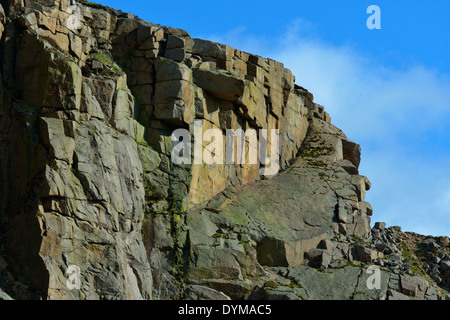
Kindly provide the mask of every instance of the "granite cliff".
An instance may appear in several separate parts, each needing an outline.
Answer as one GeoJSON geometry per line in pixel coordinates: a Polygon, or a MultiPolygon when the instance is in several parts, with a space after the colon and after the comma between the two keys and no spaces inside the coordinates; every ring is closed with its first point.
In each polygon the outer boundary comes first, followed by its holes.
{"type": "MultiPolygon", "coordinates": [[[[202,299],[448,299],[450,283],[450,249],[448,237],[422,236],[380,223],[371,228],[372,207],[364,199],[372,183],[358,171],[362,149],[331,123],[330,116],[308,91],[295,83],[294,75],[279,62],[254,55],[214,42],[193,38],[185,31],[146,22],[133,15],[84,1],[54,0],[0,0],[0,277],[0,299],[202,299]],[[174,163],[172,133],[179,128],[204,133],[217,128],[225,145],[227,130],[279,130],[279,172],[275,175],[260,175],[275,158],[268,156],[263,164],[245,162],[240,164],[174,163]],[[379,286],[370,289],[367,285],[372,265],[379,269],[379,286]],[[78,271],[78,288],[68,286],[68,270],[75,265],[78,271]]],[[[258,136],[256,142],[267,141],[267,150],[275,143],[272,137],[258,136]]],[[[245,136],[245,154],[251,154],[253,139],[245,136]]],[[[201,152],[209,152],[207,140],[200,147],[201,152]]]]}

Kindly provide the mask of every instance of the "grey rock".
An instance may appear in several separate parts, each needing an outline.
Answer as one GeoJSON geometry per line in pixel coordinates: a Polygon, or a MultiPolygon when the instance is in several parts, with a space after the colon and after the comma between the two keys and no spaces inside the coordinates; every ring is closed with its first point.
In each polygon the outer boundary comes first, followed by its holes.
{"type": "Polygon", "coordinates": [[[384,252],[386,248],[386,244],[381,241],[378,240],[374,242],[376,249],[380,252],[384,252]]]}
{"type": "Polygon", "coordinates": [[[428,244],[429,265],[422,266],[444,289],[449,280],[448,237],[426,238],[378,223],[370,231],[370,218],[374,209],[363,199],[371,186],[369,179],[358,174],[362,148],[331,123],[331,117],[307,90],[294,83],[294,76],[282,63],[254,55],[214,42],[191,38],[186,31],[152,24],[125,13],[97,5],[78,3],[71,21],[66,11],[69,1],[11,2],[7,20],[0,5],[0,35],[7,34],[8,41],[3,41],[0,100],[0,221],[10,221],[6,237],[7,248],[18,248],[13,252],[6,252],[2,270],[12,268],[18,275],[7,274],[7,292],[17,292],[17,298],[83,299],[240,299],[255,297],[270,299],[374,299],[397,298],[434,299],[439,295],[419,277],[410,275],[414,257],[403,259],[400,248],[405,241],[428,244]],[[194,120],[200,120],[202,129],[280,129],[280,165],[276,175],[261,178],[262,165],[176,165],[170,159],[172,148],[171,134],[175,128],[194,129],[194,120]],[[383,266],[381,288],[370,292],[364,287],[369,276],[365,272],[366,262],[383,266]],[[82,287],[77,292],[65,287],[68,265],[80,266],[82,287]],[[262,285],[274,276],[276,285],[262,285]],[[68,30],[67,21],[79,24],[68,30]],[[306,267],[308,262],[318,269],[306,267]]]}
{"type": "Polygon", "coordinates": [[[410,297],[399,292],[394,290],[388,290],[388,300],[410,300],[410,297]]]}
{"type": "Polygon", "coordinates": [[[384,230],[385,230],[386,224],[385,222],[376,222],[374,228],[375,228],[381,231],[384,230]]]}
{"type": "Polygon", "coordinates": [[[172,49],[166,49],[164,56],[165,58],[173,60],[177,62],[182,62],[186,57],[186,53],[184,48],[176,48],[172,49]]]}
{"type": "Polygon", "coordinates": [[[428,287],[428,284],[427,284],[425,279],[415,276],[401,275],[400,278],[401,288],[401,292],[405,295],[409,296],[422,298],[426,291],[428,287]]]}
{"type": "Polygon", "coordinates": [[[443,273],[448,272],[446,271],[450,270],[450,260],[444,260],[440,262],[439,265],[443,273]]]}
{"type": "Polygon", "coordinates": [[[267,300],[301,300],[301,296],[295,294],[294,289],[289,289],[285,290],[281,289],[269,289],[265,288],[264,291],[264,298],[267,300]]]}
{"type": "Polygon", "coordinates": [[[14,300],[11,297],[0,289],[0,300],[14,300]]]}
{"type": "Polygon", "coordinates": [[[357,257],[359,261],[364,262],[370,262],[377,258],[378,255],[376,251],[365,247],[361,245],[357,244],[355,247],[355,252],[357,257]]]}
{"type": "Polygon", "coordinates": [[[374,273],[367,270],[368,269],[362,268],[357,287],[354,289],[353,300],[387,300],[387,292],[390,280],[392,275],[388,272],[379,269],[380,280],[379,278],[379,283],[375,283],[370,277],[373,277],[374,273]],[[379,287],[376,286],[379,284],[379,287]]]}
{"type": "Polygon", "coordinates": [[[333,245],[332,241],[328,239],[324,239],[322,240],[321,240],[318,246],[320,248],[325,250],[329,252],[332,252],[334,246],[333,245]]]}
{"type": "Polygon", "coordinates": [[[162,81],[183,80],[188,81],[190,77],[191,71],[185,64],[179,63],[168,59],[158,58],[155,63],[156,77],[156,81],[162,81]]]}
{"type": "Polygon", "coordinates": [[[167,38],[166,49],[183,48],[185,45],[185,38],[180,37],[172,35],[169,35],[167,38]]]}
{"type": "Polygon", "coordinates": [[[317,271],[316,269],[301,266],[294,269],[290,269],[289,276],[292,279],[306,291],[309,300],[346,300],[351,297],[358,282],[360,272],[360,268],[354,267],[345,267],[341,269],[333,270],[327,270],[324,272],[317,271]]]}
{"type": "Polygon", "coordinates": [[[436,256],[432,258],[432,262],[435,264],[439,264],[439,263],[441,260],[441,258],[437,256],[436,256]]]}
{"type": "Polygon", "coordinates": [[[186,294],[186,299],[189,300],[232,300],[228,296],[223,293],[213,289],[205,286],[193,285],[188,285],[185,290],[186,294]]]}
{"type": "Polygon", "coordinates": [[[351,141],[344,139],[342,140],[343,154],[343,158],[350,161],[356,168],[358,168],[361,160],[361,149],[359,145],[351,141]]]}
{"type": "Polygon", "coordinates": [[[439,251],[440,247],[437,243],[433,241],[428,244],[428,250],[434,253],[437,253],[439,251]]]}
{"type": "Polygon", "coordinates": [[[213,70],[193,69],[193,79],[195,84],[214,95],[217,98],[233,102],[238,100],[239,97],[243,96],[245,88],[245,81],[239,78],[234,75],[218,71],[213,70]]]}

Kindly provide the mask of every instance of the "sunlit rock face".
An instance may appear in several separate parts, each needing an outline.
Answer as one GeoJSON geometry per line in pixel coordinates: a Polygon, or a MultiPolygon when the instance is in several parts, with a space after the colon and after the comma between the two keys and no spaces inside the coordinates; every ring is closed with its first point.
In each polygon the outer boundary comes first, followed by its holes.
{"type": "Polygon", "coordinates": [[[254,55],[215,42],[191,38],[188,32],[143,21],[133,15],[95,4],[65,0],[0,1],[1,70],[0,105],[0,284],[1,299],[214,299],[442,299],[449,293],[449,238],[429,238],[378,225],[370,229],[371,205],[364,200],[371,183],[357,171],[361,160],[361,148],[333,125],[323,106],[314,103],[312,94],[297,84],[292,73],[279,62],[254,55]],[[369,265],[380,267],[380,286],[373,290],[367,287],[370,275],[366,272],[369,265]]]}

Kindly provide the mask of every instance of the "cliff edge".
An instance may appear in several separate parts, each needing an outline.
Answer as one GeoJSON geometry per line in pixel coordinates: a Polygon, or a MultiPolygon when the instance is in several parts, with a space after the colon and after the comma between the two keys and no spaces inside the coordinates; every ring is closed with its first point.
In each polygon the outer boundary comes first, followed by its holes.
{"type": "Polygon", "coordinates": [[[448,237],[422,236],[380,223],[370,226],[373,211],[364,194],[372,187],[368,178],[358,173],[362,148],[332,124],[330,116],[308,91],[295,83],[294,75],[279,62],[241,51],[226,45],[191,37],[188,32],[143,21],[134,15],[85,1],[55,0],[0,0],[0,289],[0,299],[260,299],[447,299],[450,291],[450,247],[448,237]],[[251,155],[258,155],[258,161],[252,161],[251,155]],[[220,153],[222,147],[233,152],[220,153]],[[199,153],[204,161],[195,161],[199,153]]]}

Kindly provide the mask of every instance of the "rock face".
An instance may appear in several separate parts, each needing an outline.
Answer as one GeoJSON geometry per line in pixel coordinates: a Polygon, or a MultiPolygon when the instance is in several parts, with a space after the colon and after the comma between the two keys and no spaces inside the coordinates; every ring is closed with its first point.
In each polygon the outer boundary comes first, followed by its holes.
{"type": "Polygon", "coordinates": [[[448,294],[450,271],[449,238],[435,238],[406,233],[379,223],[370,229],[371,205],[363,200],[371,182],[358,172],[362,149],[333,124],[322,106],[314,103],[312,94],[295,83],[294,76],[281,63],[237,50],[225,45],[190,37],[186,31],[145,22],[133,15],[95,4],[65,0],[0,0],[1,69],[0,109],[0,279],[1,297],[19,299],[431,299],[444,299],[448,294]],[[176,163],[173,158],[181,139],[172,135],[178,128],[194,134],[181,137],[205,158],[212,156],[219,160],[211,163],[191,161],[176,163]],[[368,290],[369,267],[379,266],[379,287],[368,290]],[[217,150],[236,145],[231,160],[217,150]],[[229,141],[229,132],[238,137],[240,133],[250,133],[240,139],[229,141]],[[198,144],[194,136],[196,132],[204,138],[198,144]],[[260,161],[250,161],[256,151],[260,161]],[[244,156],[239,163],[239,149],[244,156]]]}

